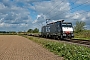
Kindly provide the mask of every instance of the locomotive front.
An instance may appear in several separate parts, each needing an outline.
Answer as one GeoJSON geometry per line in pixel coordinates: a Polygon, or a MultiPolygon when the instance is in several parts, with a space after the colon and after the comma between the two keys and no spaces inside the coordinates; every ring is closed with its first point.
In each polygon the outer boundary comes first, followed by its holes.
{"type": "Polygon", "coordinates": [[[67,23],[64,22],[60,25],[62,25],[62,37],[60,38],[64,37],[62,38],[73,38],[74,36],[73,32],[74,34],[72,23],[69,23],[65,22],[67,23]]]}

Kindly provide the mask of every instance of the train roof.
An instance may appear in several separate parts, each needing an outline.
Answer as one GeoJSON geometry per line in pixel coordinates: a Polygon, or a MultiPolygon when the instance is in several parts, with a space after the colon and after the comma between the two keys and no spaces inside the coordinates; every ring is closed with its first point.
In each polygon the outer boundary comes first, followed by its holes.
{"type": "MultiPolygon", "coordinates": [[[[57,22],[53,22],[48,24],[44,26],[42,26],[43,28],[50,25],[50,24],[54,24],[58,22],[60,22],[61,21],[57,21],[57,22]]],[[[62,22],[64,24],[73,24],[70,22],[62,22]]]]}
{"type": "Polygon", "coordinates": [[[63,22],[65,20],[58,20],[60,21],[52,22],[46,25],[53,24],[59,22],[63,22]]]}
{"type": "Polygon", "coordinates": [[[68,24],[72,22],[62,22],[68,24]]]}
{"type": "Polygon", "coordinates": [[[46,25],[48,25],[53,24],[59,22],[69,24],[72,22],[66,22],[56,21],[58,22],[53,22],[46,25]]]}

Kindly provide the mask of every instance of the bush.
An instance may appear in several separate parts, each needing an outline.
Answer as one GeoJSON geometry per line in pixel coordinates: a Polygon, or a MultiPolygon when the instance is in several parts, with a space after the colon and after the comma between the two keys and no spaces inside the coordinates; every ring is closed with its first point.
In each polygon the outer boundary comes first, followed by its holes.
{"type": "Polygon", "coordinates": [[[90,39],[90,30],[85,30],[83,31],[78,33],[74,33],[75,37],[75,38],[79,38],[90,39]]]}

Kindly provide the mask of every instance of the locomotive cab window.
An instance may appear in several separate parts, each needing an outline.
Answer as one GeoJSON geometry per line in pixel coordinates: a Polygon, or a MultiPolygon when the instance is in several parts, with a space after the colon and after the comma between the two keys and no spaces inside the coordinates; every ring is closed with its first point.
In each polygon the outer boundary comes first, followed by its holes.
{"type": "Polygon", "coordinates": [[[72,27],[72,24],[70,23],[62,23],[62,27],[72,27]]]}

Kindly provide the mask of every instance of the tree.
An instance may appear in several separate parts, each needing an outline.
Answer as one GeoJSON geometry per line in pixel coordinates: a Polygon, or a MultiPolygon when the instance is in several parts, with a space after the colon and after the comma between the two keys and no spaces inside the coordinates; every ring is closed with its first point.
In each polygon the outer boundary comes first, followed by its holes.
{"type": "Polygon", "coordinates": [[[33,33],[38,33],[39,31],[39,29],[35,28],[33,31],[33,33]]]}
{"type": "Polygon", "coordinates": [[[33,33],[33,29],[29,29],[27,32],[33,33]]]}
{"type": "Polygon", "coordinates": [[[76,26],[74,28],[76,33],[83,31],[85,29],[84,25],[85,27],[85,22],[81,21],[77,21],[76,24],[76,26]]]}

